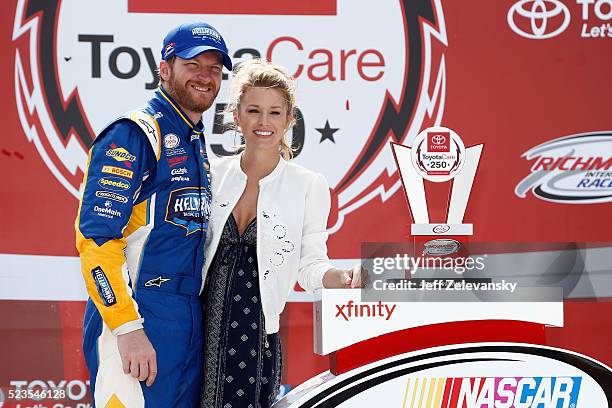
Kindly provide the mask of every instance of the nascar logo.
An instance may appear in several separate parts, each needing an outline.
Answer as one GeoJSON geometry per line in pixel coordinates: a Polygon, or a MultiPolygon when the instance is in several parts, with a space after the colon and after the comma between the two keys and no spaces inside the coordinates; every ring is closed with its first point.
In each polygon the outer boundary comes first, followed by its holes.
{"type": "Polygon", "coordinates": [[[434,408],[561,408],[576,407],[581,384],[582,377],[470,377],[448,378],[409,378],[407,385],[402,408],[419,408],[423,407],[434,408]]]}

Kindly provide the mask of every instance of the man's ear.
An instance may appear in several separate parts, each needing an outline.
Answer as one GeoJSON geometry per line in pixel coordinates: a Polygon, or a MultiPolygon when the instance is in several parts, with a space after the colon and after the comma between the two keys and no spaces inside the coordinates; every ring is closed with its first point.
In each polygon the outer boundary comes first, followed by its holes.
{"type": "Polygon", "coordinates": [[[161,62],[160,60],[159,71],[160,79],[163,81],[168,81],[170,77],[171,66],[170,65],[167,61],[163,60],[161,62]]]}

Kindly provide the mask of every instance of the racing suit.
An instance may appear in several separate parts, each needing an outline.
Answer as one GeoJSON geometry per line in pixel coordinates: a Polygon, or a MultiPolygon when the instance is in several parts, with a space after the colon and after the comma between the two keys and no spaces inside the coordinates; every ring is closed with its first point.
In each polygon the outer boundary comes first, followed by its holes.
{"type": "Polygon", "coordinates": [[[89,297],[85,315],[83,348],[91,378],[90,384],[95,406],[160,407],[192,407],[197,405],[200,390],[202,355],[201,309],[198,297],[202,281],[203,251],[210,211],[211,195],[208,163],[201,120],[195,127],[161,86],[144,107],[120,117],[102,131],[91,148],[78,215],[75,223],[77,247],[89,297]],[[143,327],[156,352],[158,374],[151,388],[124,372],[117,346],[117,336],[143,327]]]}

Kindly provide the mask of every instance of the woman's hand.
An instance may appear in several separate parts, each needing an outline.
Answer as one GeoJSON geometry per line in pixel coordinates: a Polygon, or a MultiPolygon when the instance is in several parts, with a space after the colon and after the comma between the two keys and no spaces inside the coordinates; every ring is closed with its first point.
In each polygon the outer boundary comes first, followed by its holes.
{"type": "Polygon", "coordinates": [[[364,269],[358,264],[347,270],[337,269],[331,269],[326,272],[323,278],[323,283],[324,287],[329,289],[334,288],[362,288],[366,282],[368,277],[367,270],[364,269]]]}

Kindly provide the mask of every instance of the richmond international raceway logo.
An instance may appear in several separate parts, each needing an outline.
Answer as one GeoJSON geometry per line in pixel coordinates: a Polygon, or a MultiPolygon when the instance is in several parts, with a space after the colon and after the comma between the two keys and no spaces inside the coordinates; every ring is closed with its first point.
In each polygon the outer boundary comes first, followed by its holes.
{"type": "Polygon", "coordinates": [[[612,202],[612,131],[577,134],[552,140],[534,147],[523,154],[522,157],[533,162],[531,169],[531,174],[524,178],[516,187],[515,192],[518,197],[525,198],[530,190],[537,197],[543,200],[566,204],[587,204],[612,202]]]}
{"type": "MultiPolygon", "coordinates": [[[[87,161],[87,152],[95,136],[111,118],[142,104],[157,86],[154,71],[158,65],[160,40],[170,28],[185,21],[190,11],[199,18],[204,13],[207,21],[220,29],[230,47],[234,63],[257,56],[285,66],[297,79],[300,103],[296,126],[288,136],[297,151],[295,161],[324,174],[332,188],[331,232],[339,231],[346,216],[374,199],[385,201],[401,188],[401,183],[389,142],[409,145],[423,128],[440,125],[443,116],[446,85],[445,49],[448,44],[441,0],[388,0],[373,9],[368,1],[324,0],[314,3],[296,2],[283,6],[282,15],[276,15],[263,3],[249,9],[253,23],[243,24],[235,9],[220,14],[197,1],[182,1],[181,14],[172,12],[172,3],[150,3],[142,0],[126,0],[128,6],[105,2],[98,4],[64,0],[37,2],[19,0],[13,28],[16,102],[24,134],[35,146],[45,164],[63,186],[76,198],[87,161]],[[312,18],[318,14],[327,16],[313,26],[312,18]]],[[[226,74],[216,104],[203,117],[210,149],[217,155],[231,154],[234,134],[222,112],[228,97],[230,75],[226,74]]]]}
{"type": "Polygon", "coordinates": [[[559,0],[520,0],[511,7],[507,15],[507,21],[509,26],[516,34],[529,39],[546,39],[554,37],[565,31],[569,24],[571,19],[568,7],[559,0]]]}

